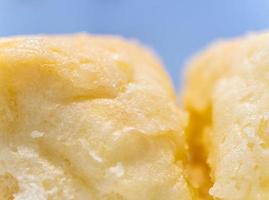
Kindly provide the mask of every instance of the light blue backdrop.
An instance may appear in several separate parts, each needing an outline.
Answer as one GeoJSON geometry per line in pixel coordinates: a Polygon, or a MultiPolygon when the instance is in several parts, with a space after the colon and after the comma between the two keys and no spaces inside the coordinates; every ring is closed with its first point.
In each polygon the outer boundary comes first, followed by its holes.
{"type": "Polygon", "coordinates": [[[113,34],[122,35],[126,37],[135,38],[152,47],[161,57],[173,79],[175,84],[180,84],[179,72],[187,58],[213,40],[218,38],[229,37],[255,30],[265,29],[269,27],[269,0],[0,0],[0,35],[4,36],[22,34],[47,33],[63,33],[87,31],[92,33],[113,34]]]}

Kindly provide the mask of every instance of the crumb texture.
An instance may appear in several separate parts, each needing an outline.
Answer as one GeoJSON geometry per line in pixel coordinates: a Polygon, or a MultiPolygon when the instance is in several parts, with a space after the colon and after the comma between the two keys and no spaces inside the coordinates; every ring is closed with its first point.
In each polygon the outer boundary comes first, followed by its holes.
{"type": "Polygon", "coordinates": [[[3,200],[12,200],[14,196],[13,195],[19,191],[18,181],[9,173],[7,171],[6,173],[0,176],[0,199],[3,200]]]}
{"type": "Polygon", "coordinates": [[[190,67],[187,73],[186,86],[184,90],[183,96],[185,108],[190,114],[190,126],[194,126],[198,116],[201,125],[199,129],[191,128],[187,134],[191,157],[202,157],[201,162],[206,164],[207,170],[202,171],[208,178],[209,186],[202,183],[198,189],[205,187],[209,190],[210,198],[224,200],[264,200],[269,199],[269,175],[268,171],[269,155],[269,128],[268,114],[269,106],[269,84],[268,80],[269,64],[269,33],[259,33],[228,41],[220,42],[210,47],[204,52],[199,55],[190,63],[190,67]]]}
{"type": "Polygon", "coordinates": [[[169,80],[158,60],[152,53],[134,42],[128,42],[122,39],[106,36],[91,36],[85,34],[61,36],[31,36],[0,39],[0,200],[77,200],[174,200],[178,199],[185,200],[192,199],[191,191],[183,173],[184,129],[186,122],[185,114],[177,108],[174,92],[169,80]]]}

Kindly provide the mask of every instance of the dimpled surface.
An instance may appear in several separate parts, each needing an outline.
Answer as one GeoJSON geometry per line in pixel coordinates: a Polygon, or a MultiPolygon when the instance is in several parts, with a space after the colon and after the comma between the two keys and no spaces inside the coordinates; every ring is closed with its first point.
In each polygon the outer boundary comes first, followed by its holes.
{"type": "Polygon", "coordinates": [[[189,78],[185,90],[185,104],[189,111],[199,113],[200,119],[209,119],[201,126],[200,133],[197,129],[196,136],[205,137],[199,141],[201,146],[205,150],[210,170],[212,185],[209,191],[210,195],[215,199],[230,200],[265,200],[269,198],[269,173],[268,169],[269,157],[269,123],[268,119],[269,101],[269,83],[268,79],[269,69],[269,34],[265,33],[260,33],[230,41],[220,43],[210,48],[199,56],[193,63],[188,77],[196,77],[195,82],[189,78]],[[200,92],[202,88],[205,95],[200,92]],[[201,87],[197,83],[201,82],[201,87]]]}
{"type": "Polygon", "coordinates": [[[5,191],[3,199],[28,200],[58,199],[103,200],[161,200],[192,199],[190,191],[183,175],[182,159],[184,147],[184,139],[183,128],[186,121],[184,113],[177,109],[174,92],[166,75],[158,61],[149,51],[142,48],[134,42],[128,42],[121,39],[105,36],[100,37],[81,34],[65,36],[31,36],[0,39],[0,181],[0,191],[5,191]]]}

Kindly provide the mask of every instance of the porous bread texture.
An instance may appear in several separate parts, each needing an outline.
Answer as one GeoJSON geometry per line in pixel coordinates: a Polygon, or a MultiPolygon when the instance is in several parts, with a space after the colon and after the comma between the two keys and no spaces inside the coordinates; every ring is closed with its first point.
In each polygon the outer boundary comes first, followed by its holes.
{"type": "Polygon", "coordinates": [[[185,76],[185,81],[183,84],[183,89],[181,97],[182,98],[183,106],[189,115],[189,122],[186,129],[186,134],[188,146],[188,163],[187,168],[188,176],[192,185],[195,189],[200,199],[211,199],[208,193],[208,191],[212,184],[209,175],[209,167],[207,164],[207,159],[209,151],[210,142],[208,139],[208,135],[211,130],[211,123],[212,119],[211,115],[212,103],[212,92],[214,89],[216,82],[223,77],[228,76],[232,73],[231,66],[231,57],[234,57],[235,48],[238,41],[235,40],[231,42],[219,42],[210,46],[206,51],[201,53],[196,56],[187,64],[185,76]]]}
{"type": "Polygon", "coordinates": [[[17,180],[10,174],[8,173],[6,173],[0,176],[0,199],[7,200],[11,200],[13,199],[13,195],[19,191],[18,184],[17,180]]]}
{"type": "Polygon", "coordinates": [[[269,198],[269,172],[268,168],[269,158],[269,134],[268,130],[269,123],[268,119],[269,99],[269,83],[268,79],[269,69],[269,33],[247,35],[246,37],[219,43],[211,47],[196,58],[190,66],[187,77],[187,82],[183,96],[184,96],[185,108],[191,113],[198,113],[201,119],[207,119],[207,122],[202,125],[188,140],[190,146],[195,146],[191,141],[194,136],[199,137],[198,142],[207,159],[210,170],[203,173],[210,173],[212,185],[209,191],[210,195],[215,199],[228,200],[265,200],[269,198]]]}
{"type": "Polygon", "coordinates": [[[77,35],[53,36],[29,36],[0,39],[0,179],[8,176],[13,186],[13,189],[4,182],[0,182],[0,188],[11,188],[10,192],[4,200],[9,199],[11,194],[15,200],[67,199],[122,200],[174,200],[178,199],[185,200],[192,199],[191,191],[184,176],[182,162],[184,151],[184,127],[186,123],[186,115],[177,108],[174,93],[169,80],[158,60],[151,53],[134,42],[128,42],[123,39],[105,36],[91,36],[84,34],[77,35]]]}

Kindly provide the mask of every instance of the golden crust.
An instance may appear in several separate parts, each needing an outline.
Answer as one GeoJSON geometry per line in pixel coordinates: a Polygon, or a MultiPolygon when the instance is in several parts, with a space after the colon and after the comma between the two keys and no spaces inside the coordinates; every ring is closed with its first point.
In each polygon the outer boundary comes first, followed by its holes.
{"type": "Polygon", "coordinates": [[[182,159],[184,145],[184,136],[183,131],[186,120],[184,113],[178,110],[175,101],[175,96],[169,80],[158,61],[149,51],[142,48],[134,42],[127,42],[119,38],[92,36],[81,34],[69,36],[43,36],[4,38],[0,40],[0,174],[9,173],[13,175],[18,182],[20,190],[15,195],[16,199],[36,199],[44,197],[50,199],[121,199],[136,200],[149,199],[191,199],[190,191],[183,174],[182,159]],[[38,197],[33,195],[38,193],[38,197]]]}

